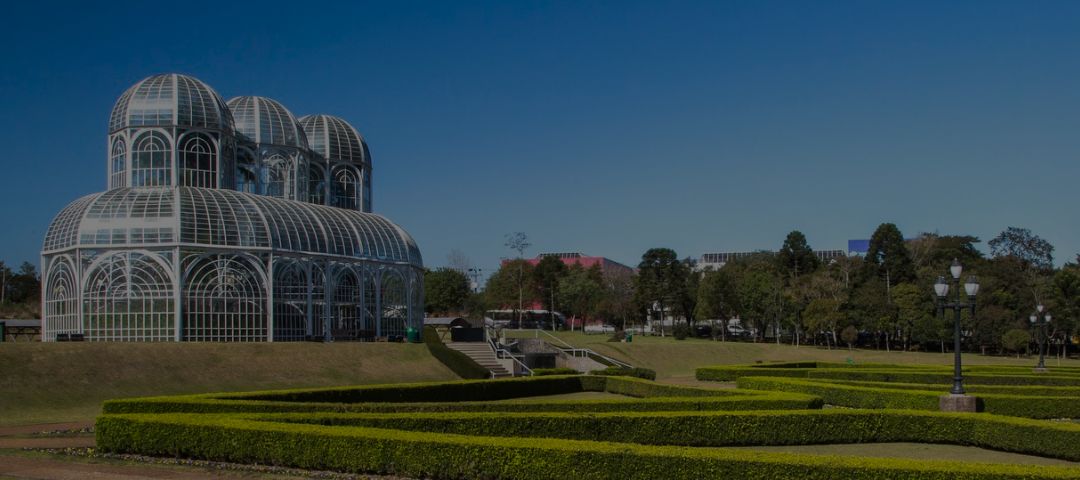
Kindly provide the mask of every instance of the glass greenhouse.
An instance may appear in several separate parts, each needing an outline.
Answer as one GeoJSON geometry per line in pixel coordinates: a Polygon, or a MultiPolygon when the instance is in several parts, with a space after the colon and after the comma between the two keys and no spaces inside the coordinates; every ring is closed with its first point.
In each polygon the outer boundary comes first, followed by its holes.
{"type": "Polygon", "coordinates": [[[356,130],[342,119],[322,114],[296,119],[282,104],[264,97],[238,97],[226,102],[206,84],[190,76],[169,74],[150,77],[132,86],[117,100],[109,123],[108,190],[78,199],[62,210],[49,226],[42,250],[44,340],[75,334],[91,341],[230,341],[371,340],[403,337],[409,327],[420,329],[423,316],[422,258],[414,241],[401,227],[371,212],[371,159],[367,145],[356,130]]]}

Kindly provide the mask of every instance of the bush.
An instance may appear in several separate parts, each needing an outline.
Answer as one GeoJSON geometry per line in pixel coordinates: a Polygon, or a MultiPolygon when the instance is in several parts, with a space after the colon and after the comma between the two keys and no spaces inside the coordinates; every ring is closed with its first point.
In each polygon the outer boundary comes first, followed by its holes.
{"type": "MultiPolygon", "coordinates": [[[[874,383],[879,386],[857,385],[818,380],[807,380],[765,377],[742,377],[737,380],[738,388],[747,389],[792,392],[820,396],[828,404],[858,408],[893,408],[937,411],[940,407],[938,398],[948,393],[948,386],[912,384],[895,385],[884,383],[874,383]]],[[[1001,393],[977,393],[979,410],[996,414],[1039,419],[1080,418],[1080,402],[1074,392],[1063,393],[1052,396],[1042,396],[1001,393]]]]}
{"type": "Polygon", "coordinates": [[[690,334],[690,326],[686,323],[678,323],[672,328],[672,333],[676,340],[685,340],[690,334]]]}
{"type": "Polygon", "coordinates": [[[512,416],[475,414],[463,417],[391,418],[294,418],[293,422],[242,415],[105,415],[96,424],[97,445],[102,451],[288,466],[301,468],[398,475],[419,478],[474,478],[536,480],[563,474],[577,478],[604,479],[696,479],[700,478],[849,479],[907,478],[912,479],[993,479],[1080,478],[1080,472],[1073,468],[807,455],[724,449],[687,449],[686,445],[747,445],[916,441],[967,445],[1074,460],[1080,459],[1080,426],[990,416],[911,412],[822,411],[818,412],[751,412],[736,414],[641,414],[512,416]],[[322,421],[378,425],[384,428],[361,426],[345,429],[320,425],[322,421]],[[497,434],[548,435],[560,438],[510,437],[490,438],[497,434]],[[611,443],[612,439],[645,443],[611,443]]]}
{"type": "Polygon", "coordinates": [[[532,370],[532,376],[540,376],[563,375],[577,375],[582,373],[572,368],[567,368],[562,367],[558,368],[538,368],[532,370]]]}
{"type": "Polygon", "coordinates": [[[206,394],[109,400],[102,406],[106,414],[183,412],[188,413],[273,412],[457,412],[482,411],[519,412],[566,411],[589,411],[594,412],[633,411],[729,410],[822,408],[820,398],[799,394],[752,392],[741,390],[713,390],[660,384],[636,378],[576,375],[565,376],[525,377],[505,380],[467,381],[268,391],[225,394],[206,394]],[[521,403],[490,403],[491,400],[581,392],[603,391],[648,399],[631,402],[619,399],[602,399],[583,401],[552,400],[521,403]]]}
{"type": "Polygon", "coordinates": [[[422,332],[423,340],[429,351],[433,356],[460,377],[466,379],[486,379],[491,377],[491,372],[477,363],[465,354],[447,347],[439,338],[437,333],[434,328],[430,326],[425,326],[422,332]]]}
{"type": "Polygon", "coordinates": [[[640,378],[648,380],[655,380],[657,374],[652,369],[640,368],[609,367],[601,370],[594,370],[589,372],[590,375],[611,376],[626,376],[640,378]]]}
{"type": "MultiPolygon", "coordinates": [[[[701,367],[696,370],[697,380],[730,382],[744,376],[764,376],[815,379],[848,380],[932,384],[952,384],[952,370],[945,367],[933,366],[901,366],[874,364],[851,366],[839,364],[816,363],[814,367],[806,364],[774,364],[701,367]]],[[[997,370],[983,368],[971,369],[965,374],[965,383],[973,385],[1035,385],[1080,386],[1080,374],[1071,370],[1057,369],[1051,374],[1031,374],[1029,369],[1023,368],[998,367],[997,370]]]]}
{"type": "Polygon", "coordinates": [[[1001,341],[1004,348],[1009,351],[1016,353],[1019,359],[1020,352],[1027,349],[1031,340],[1031,336],[1028,331],[1021,329],[1012,329],[1003,334],[1001,341]]]}

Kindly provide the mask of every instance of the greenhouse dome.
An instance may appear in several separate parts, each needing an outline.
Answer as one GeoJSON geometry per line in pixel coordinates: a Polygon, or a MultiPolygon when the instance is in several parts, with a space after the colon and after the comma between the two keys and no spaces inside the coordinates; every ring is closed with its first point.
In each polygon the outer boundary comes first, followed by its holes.
{"type": "Polygon", "coordinates": [[[328,178],[330,204],[344,208],[360,210],[367,212],[371,212],[371,180],[372,162],[367,143],[355,128],[343,119],[328,115],[311,115],[299,118],[299,122],[306,134],[312,149],[325,172],[318,172],[313,167],[311,175],[313,185],[320,174],[325,173],[321,178],[328,178]]]}
{"type": "MultiPolygon", "coordinates": [[[[210,139],[208,151],[215,167],[221,167],[221,145],[258,154],[251,166],[264,175],[268,159],[279,153],[289,160],[283,176],[295,179],[321,161],[321,156],[307,148],[306,133],[284,105],[262,97],[236,97],[226,105],[207,85],[193,78],[175,74],[153,76],[128,89],[116,103],[110,127],[110,160],[115,154],[115,141],[141,136],[146,128],[163,136],[163,168],[182,175],[164,175],[156,182],[110,181],[110,190],[76,199],[56,216],[46,233],[42,254],[43,288],[43,340],[77,338],[93,341],[365,341],[401,339],[421,326],[423,315],[422,257],[416,243],[402,228],[378,214],[311,203],[309,197],[267,188],[261,176],[252,192],[235,176],[218,169],[213,177],[217,187],[189,184],[183,168],[186,151],[175,152],[173,139],[198,134],[210,139]],[[151,122],[135,121],[134,111],[148,108],[156,94],[165,112],[151,122]],[[211,109],[194,115],[193,104],[211,109]],[[214,100],[192,103],[194,97],[214,100]],[[216,121],[207,120],[216,108],[216,121]]],[[[123,154],[124,172],[141,163],[141,149],[123,154]]]]}

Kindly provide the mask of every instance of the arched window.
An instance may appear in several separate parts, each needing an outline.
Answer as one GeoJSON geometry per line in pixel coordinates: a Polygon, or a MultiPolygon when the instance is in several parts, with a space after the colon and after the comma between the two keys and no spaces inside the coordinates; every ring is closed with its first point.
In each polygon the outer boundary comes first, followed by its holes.
{"type": "Polygon", "coordinates": [[[325,192],[326,186],[326,176],[322,167],[313,163],[309,169],[308,182],[309,180],[309,202],[314,204],[323,205],[327,205],[325,192]]]}
{"type": "Polygon", "coordinates": [[[132,174],[131,183],[132,187],[151,186],[168,186],[172,183],[170,162],[171,150],[169,139],[165,134],[155,131],[150,131],[139,135],[133,143],[132,154],[132,174]]]}
{"type": "Polygon", "coordinates": [[[265,306],[268,293],[260,272],[253,262],[244,257],[235,255],[220,255],[195,258],[188,268],[184,283],[184,339],[194,341],[265,341],[267,337],[267,318],[265,306]]]}
{"type": "Polygon", "coordinates": [[[265,195],[278,198],[284,198],[291,199],[292,195],[290,191],[290,173],[289,162],[279,155],[275,154],[264,160],[265,170],[265,195]]]}
{"type": "Polygon", "coordinates": [[[181,185],[194,187],[213,188],[217,187],[216,176],[216,160],[215,149],[211,140],[205,134],[195,133],[187,136],[183,139],[179,149],[181,174],[181,185]]]}
{"type": "Polygon", "coordinates": [[[399,272],[392,270],[383,272],[380,292],[381,314],[380,328],[382,336],[405,336],[408,311],[408,301],[405,280],[399,272]]]}
{"type": "Polygon", "coordinates": [[[174,320],[173,285],[168,266],[158,257],[136,252],[116,252],[94,263],[83,285],[83,310],[86,340],[126,341],[175,340],[174,320]]]}
{"type": "Polygon", "coordinates": [[[236,176],[237,190],[242,192],[251,193],[258,193],[258,176],[256,172],[257,169],[253,153],[248,148],[239,148],[237,151],[237,160],[236,164],[237,170],[236,176]]]}
{"type": "Polygon", "coordinates": [[[110,157],[111,163],[110,168],[111,172],[109,182],[111,188],[118,188],[127,186],[127,174],[126,156],[127,150],[125,141],[121,136],[114,139],[111,148],[110,157]]]}
{"type": "Polygon", "coordinates": [[[360,210],[359,179],[357,172],[353,169],[347,167],[336,171],[334,175],[333,189],[334,199],[333,205],[342,208],[356,210],[360,210]]]}
{"type": "Polygon", "coordinates": [[[304,265],[294,260],[283,259],[275,262],[274,269],[274,300],[274,341],[303,341],[308,333],[307,325],[308,319],[308,281],[304,265]]]}
{"type": "Polygon", "coordinates": [[[76,273],[73,265],[68,257],[61,256],[52,261],[45,279],[46,290],[45,297],[44,330],[43,335],[48,336],[42,340],[53,340],[56,333],[81,333],[82,327],[78,312],[78,286],[76,273]]]}
{"type": "Polygon", "coordinates": [[[360,338],[362,322],[360,281],[356,274],[350,267],[342,266],[335,277],[334,286],[333,304],[331,312],[331,334],[334,340],[354,340],[360,338]]]}
{"type": "Polygon", "coordinates": [[[363,209],[362,211],[371,213],[372,209],[372,192],[371,171],[366,169],[363,173],[363,209]]]}

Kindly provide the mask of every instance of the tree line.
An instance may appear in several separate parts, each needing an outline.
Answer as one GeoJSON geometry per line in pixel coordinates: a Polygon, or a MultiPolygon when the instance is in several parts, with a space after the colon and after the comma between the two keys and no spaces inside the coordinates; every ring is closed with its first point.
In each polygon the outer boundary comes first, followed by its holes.
{"type": "Polygon", "coordinates": [[[1033,330],[1028,318],[1041,303],[1053,315],[1047,331],[1051,346],[1068,344],[1080,325],[1080,256],[1057,269],[1053,263],[1054,246],[1026,229],[1010,227],[988,242],[989,256],[979,250],[980,239],[974,236],[925,233],[907,239],[893,223],[882,224],[873,232],[865,256],[844,256],[822,262],[799,230],[789,233],[776,253],[765,251],[735,259],[718,269],[698,269],[693,258],[679,258],[674,250],[654,247],[643,254],[635,274],[619,274],[576,265],[567,266],[557,257],[543,257],[535,266],[521,258],[507,260],[488,279],[483,293],[471,293],[465,272],[449,269],[430,271],[425,278],[429,312],[459,312],[479,319],[485,310],[536,304],[563,314],[629,328],[654,319],[653,333],[669,335],[663,322],[655,322],[661,315],[675,319],[675,324],[726,341],[733,336],[730,319],[739,319],[741,336],[755,340],[829,346],[854,345],[883,349],[947,351],[951,346],[953,317],[936,311],[932,284],[947,273],[954,259],[964,266],[963,280],[975,274],[981,286],[975,314],[962,314],[963,348],[984,353],[1018,352],[1031,345],[1033,330]]]}
{"type": "Polygon", "coordinates": [[[40,277],[35,266],[28,262],[23,262],[18,269],[13,269],[0,260],[0,318],[40,318],[40,296],[41,288],[40,277]]]}

